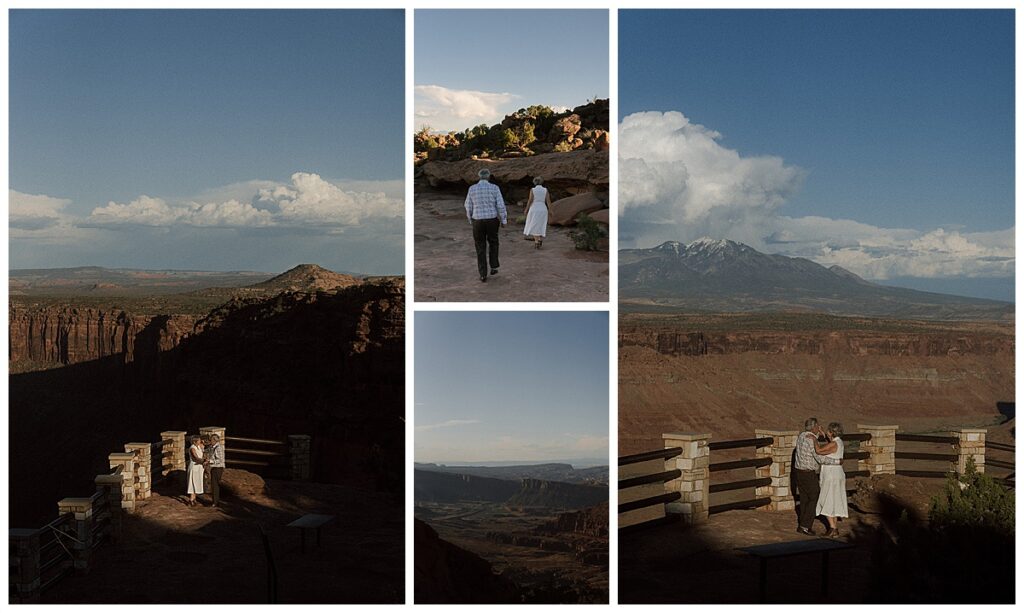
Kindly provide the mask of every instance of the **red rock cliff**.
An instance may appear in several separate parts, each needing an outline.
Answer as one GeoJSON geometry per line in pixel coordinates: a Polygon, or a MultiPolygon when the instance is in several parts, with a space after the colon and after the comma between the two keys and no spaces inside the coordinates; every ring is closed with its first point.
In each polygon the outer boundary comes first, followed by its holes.
{"type": "Polygon", "coordinates": [[[176,315],[140,316],[118,309],[105,310],[70,306],[29,306],[11,303],[9,319],[9,359],[13,365],[29,363],[40,364],[67,365],[120,355],[124,363],[131,363],[139,356],[151,355],[174,348],[193,331],[196,318],[192,316],[176,315]]]}

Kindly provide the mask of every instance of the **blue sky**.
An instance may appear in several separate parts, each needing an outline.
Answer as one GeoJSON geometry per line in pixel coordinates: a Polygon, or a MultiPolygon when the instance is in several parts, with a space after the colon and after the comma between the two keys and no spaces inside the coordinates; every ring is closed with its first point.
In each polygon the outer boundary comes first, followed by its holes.
{"type": "Polygon", "coordinates": [[[420,312],[415,318],[415,460],[421,462],[484,462],[586,460],[608,463],[608,315],[603,312],[420,312]]]}
{"type": "Polygon", "coordinates": [[[634,161],[623,166],[622,246],[648,246],[672,235],[684,240],[709,232],[751,243],[756,247],[842,265],[866,277],[1011,299],[1013,286],[1014,166],[1014,28],[1012,11],[619,11],[619,83],[622,155],[634,161]],[[658,163],[675,169],[653,189],[658,163]],[[642,183],[659,194],[641,194],[642,183]],[[685,167],[685,181],[676,175],[685,167]]]}
{"type": "Polygon", "coordinates": [[[391,273],[402,272],[402,180],[404,172],[404,17],[402,11],[11,11],[10,24],[11,267],[95,264],[124,267],[281,270],[305,261],[357,272],[391,273]]]}
{"type": "Polygon", "coordinates": [[[417,127],[428,125],[436,131],[459,130],[484,123],[491,125],[500,121],[505,114],[532,104],[543,104],[555,107],[576,107],[595,97],[608,98],[608,10],[542,10],[416,10],[415,71],[417,127]]]}

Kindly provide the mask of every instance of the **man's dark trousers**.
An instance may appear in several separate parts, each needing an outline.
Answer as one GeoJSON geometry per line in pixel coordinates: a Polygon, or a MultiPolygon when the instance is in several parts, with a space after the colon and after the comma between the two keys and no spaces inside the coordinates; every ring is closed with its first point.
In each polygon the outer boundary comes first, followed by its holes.
{"type": "Polygon", "coordinates": [[[490,268],[495,269],[499,267],[499,239],[498,232],[501,221],[497,218],[472,220],[473,235],[477,257],[479,273],[480,277],[485,278],[488,274],[488,255],[490,263],[490,268]]]}
{"type": "Polygon", "coordinates": [[[210,469],[211,473],[212,497],[214,507],[215,506],[219,505],[220,495],[220,482],[224,471],[224,467],[213,467],[210,469]]]}
{"type": "Polygon", "coordinates": [[[811,530],[813,526],[816,515],[816,508],[820,492],[819,474],[812,470],[798,470],[794,469],[799,497],[800,504],[799,517],[799,527],[811,530]]]}

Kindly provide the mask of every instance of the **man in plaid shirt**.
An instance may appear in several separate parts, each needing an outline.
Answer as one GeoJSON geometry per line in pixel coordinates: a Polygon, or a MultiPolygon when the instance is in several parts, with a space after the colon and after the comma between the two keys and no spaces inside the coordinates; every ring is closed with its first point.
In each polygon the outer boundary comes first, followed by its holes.
{"type": "Polygon", "coordinates": [[[820,491],[819,475],[821,464],[841,464],[841,461],[816,453],[815,442],[824,433],[816,418],[810,417],[805,421],[804,430],[797,437],[793,468],[800,504],[798,526],[798,532],[805,535],[813,535],[813,523],[816,516],[816,509],[820,491]]]}
{"type": "Polygon", "coordinates": [[[472,226],[480,278],[481,282],[486,282],[488,273],[488,259],[490,263],[490,275],[498,275],[499,261],[499,239],[498,234],[499,226],[505,226],[507,222],[507,211],[499,188],[490,182],[490,171],[482,168],[478,174],[480,180],[469,188],[465,204],[468,219],[472,226]]]}

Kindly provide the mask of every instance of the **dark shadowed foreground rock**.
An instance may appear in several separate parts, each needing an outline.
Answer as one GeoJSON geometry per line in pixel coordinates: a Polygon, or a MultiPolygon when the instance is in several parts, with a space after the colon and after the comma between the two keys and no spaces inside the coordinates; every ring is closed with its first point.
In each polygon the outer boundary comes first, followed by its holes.
{"type": "Polygon", "coordinates": [[[510,581],[495,573],[489,563],[479,556],[441,539],[430,526],[419,520],[415,520],[414,553],[415,557],[414,600],[415,604],[513,604],[521,601],[518,588],[510,581]]]}

